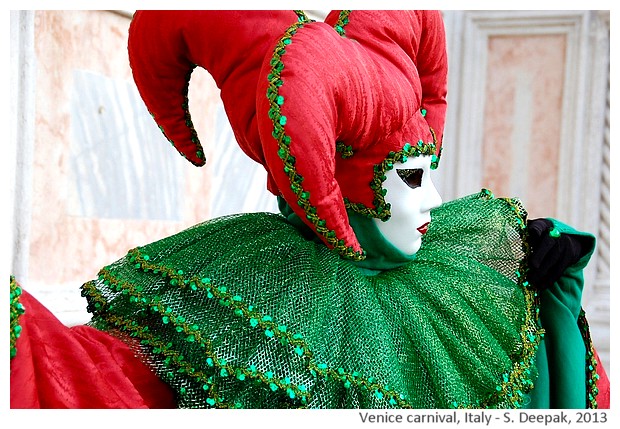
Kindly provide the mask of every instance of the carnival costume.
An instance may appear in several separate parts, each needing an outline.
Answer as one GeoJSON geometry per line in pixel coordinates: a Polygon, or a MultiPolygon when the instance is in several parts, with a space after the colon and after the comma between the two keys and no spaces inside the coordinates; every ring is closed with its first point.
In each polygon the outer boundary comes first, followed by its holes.
{"type": "Polygon", "coordinates": [[[496,198],[488,190],[437,206],[420,248],[414,255],[402,253],[381,234],[376,222],[391,220],[390,195],[382,185],[390,172],[415,157],[431,157],[435,169],[440,159],[446,105],[447,67],[444,31],[440,13],[431,11],[331,12],[324,22],[312,22],[301,12],[146,11],[135,14],[130,30],[129,53],[136,84],[151,114],[175,148],[194,165],[205,164],[204,154],[189,116],[187,95],[190,75],[195,66],[205,67],[215,79],[239,146],[268,171],[268,189],[279,197],[281,214],[241,214],[211,220],[156,242],[130,250],[127,256],[103,268],[98,277],[81,288],[93,317],[90,328],[121,339],[171,390],[178,407],[259,408],[433,408],[596,407],[597,390],[596,361],[580,306],[583,280],[580,273],[594,249],[594,239],[555,221],[548,221],[560,233],[584,237],[582,250],[559,281],[541,291],[528,283],[531,257],[527,213],[518,200],[496,198]]]}

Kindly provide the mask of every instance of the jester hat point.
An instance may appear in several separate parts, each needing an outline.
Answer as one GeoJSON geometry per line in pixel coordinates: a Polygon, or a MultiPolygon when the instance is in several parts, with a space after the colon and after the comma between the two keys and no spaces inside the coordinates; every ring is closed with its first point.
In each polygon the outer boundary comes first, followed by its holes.
{"type": "Polygon", "coordinates": [[[390,218],[390,204],[386,201],[385,172],[411,156],[431,155],[435,167],[439,159],[446,111],[447,67],[443,21],[438,11],[333,11],[321,22],[310,21],[302,11],[137,11],[130,26],[128,49],[134,79],[145,104],[166,137],[187,160],[199,167],[205,163],[204,153],[193,126],[188,105],[189,77],[196,66],[206,69],[215,80],[237,142],[244,152],[267,169],[269,191],[283,198],[297,215],[331,248],[350,259],[364,259],[364,252],[348,220],[347,209],[371,218],[386,220],[390,218]]]}

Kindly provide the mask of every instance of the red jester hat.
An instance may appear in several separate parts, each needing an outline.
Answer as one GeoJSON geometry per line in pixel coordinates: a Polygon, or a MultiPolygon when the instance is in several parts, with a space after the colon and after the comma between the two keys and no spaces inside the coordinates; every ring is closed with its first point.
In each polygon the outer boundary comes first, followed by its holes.
{"type": "Polygon", "coordinates": [[[348,221],[347,209],[383,220],[390,218],[390,206],[385,199],[386,191],[382,186],[386,171],[409,156],[432,155],[436,166],[440,154],[446,110],[447,60],[443,22],[439,11],[332,11],[323,23],[311,21],[300,11],[139,11],[134,15],[129,34],[129,56],[135,82],[148,109],[166,136],[180,153],[194,165],[205,165],[204,153],[192,124],[188,108],[188,90],[191,73],[196,66],[203,67],[213,76],[238,143],[245,153],[265,167],[268,173],[267,187],[273,194],[282,196],[300,218],[329,246],[348,259],[364,259],[364,253],[348,221]]]}

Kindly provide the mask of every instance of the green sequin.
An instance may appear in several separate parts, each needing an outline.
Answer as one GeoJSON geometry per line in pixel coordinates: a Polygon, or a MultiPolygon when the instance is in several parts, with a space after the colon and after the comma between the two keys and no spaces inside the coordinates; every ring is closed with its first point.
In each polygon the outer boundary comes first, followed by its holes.
{"type": "Polygon", "coordinates": [[[10,359],[15,357],[17,353],[17,346],[16,348],[17,339],[21,336],[22,328],[19,324],[19,320],[26,310],[24,307],[19,301],[22,291],[14,276],[10,276],[10,359]]]}
{"type": "Polygon", "coordinates": [[[345,37],[345,25],[349,23],[349,16],[351,12],[351,10],[342,10],[339,15],[337,22],[334,24],[334,28],[339,35],[343,37],[345,37]]]}
{"type": "Polygon", "coordinates": [[[578,319],[578,324],[586,349],[586,404],[587,408],[594,409],[598,408],[598,404],[596,400],[598,393],[598,388],[596,382],[600,377],[597,373],[596,369],[598,365],[595,355],[588,322],[586,318],[585,311],[581,309],[578,319]]]}

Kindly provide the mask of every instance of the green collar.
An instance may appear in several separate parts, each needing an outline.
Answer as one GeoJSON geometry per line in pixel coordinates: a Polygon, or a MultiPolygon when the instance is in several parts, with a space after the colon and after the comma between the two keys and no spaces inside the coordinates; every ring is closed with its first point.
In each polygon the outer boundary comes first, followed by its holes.
{"type": "MultiPolygon", "coordinates": [[[[362,247],[366,252],[366,258],[361,261],[350,261],[355,265],[366,275],[374,275],[386,270],[397,268],[415,259],[415,254],[411,255],[406,255],[392,245],[381,233],[377,227],[375,221],[372,219],[349,210],[348,212],[349,222],[355,233],[362,247]]],[[[278,197],[278,204],[280,211],[284,217],[302,233],[306,238],[318,242],[322,242],[319,238],[293,211],[283,198],[278,197]]]]}

